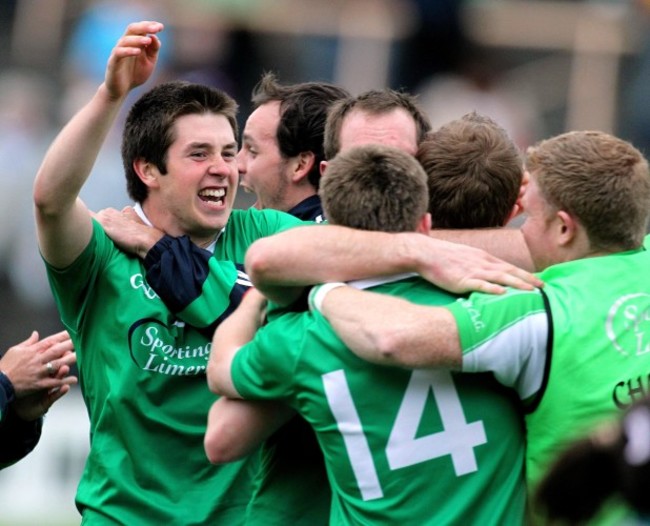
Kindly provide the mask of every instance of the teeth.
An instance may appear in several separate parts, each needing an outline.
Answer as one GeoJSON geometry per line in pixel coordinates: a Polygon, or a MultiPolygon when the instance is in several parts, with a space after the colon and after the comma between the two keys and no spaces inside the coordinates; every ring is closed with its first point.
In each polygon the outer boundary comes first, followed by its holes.
{"type": "Polygon", "coordinates": [[[205,189],[207,190],[203,190],[198,194],[201,196],[206,197],[219,198],[225,196],[225,189],[205,189]]]}

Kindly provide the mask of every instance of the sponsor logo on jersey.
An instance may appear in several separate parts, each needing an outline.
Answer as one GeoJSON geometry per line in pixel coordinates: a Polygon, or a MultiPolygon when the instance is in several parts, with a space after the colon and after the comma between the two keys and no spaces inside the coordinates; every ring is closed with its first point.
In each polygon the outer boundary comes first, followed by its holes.
{"type": "Polygon", "coordinates": [[[212,343],[199,333],[191,328],[174,324],[167,326],[159,320],[151,318],[145,318],[132,325],[129,331],[129,348],[132,359],[143,370],[170,376],[193,376],[205,373],[212,343]]]}
{"type": "Polygon", "coordinates": [[[612,398],[614,403],[618,409],[625,410],[630,407],[634,403],[643,399],[650,395],[650,374],[641,375],[618,382],[615,386],[612,392],[612,398]]]}
{"type": "Polygon", "coordinates": [[[617,352],[628,357],[645,355],[650,352],[650,294],[644,293],[635,293],[623,296],[616,300],[609,310],[605,325],[606,334],[617,352]]]}
{"type": "Polygon", "coordinates": [[[137,290],[141,289],[145,296],[149,299],[154,299],[158,297],[156,293],[147,283],[144,277],[140,272],[131,276],[130,283],[131,287],[137,290]]]}

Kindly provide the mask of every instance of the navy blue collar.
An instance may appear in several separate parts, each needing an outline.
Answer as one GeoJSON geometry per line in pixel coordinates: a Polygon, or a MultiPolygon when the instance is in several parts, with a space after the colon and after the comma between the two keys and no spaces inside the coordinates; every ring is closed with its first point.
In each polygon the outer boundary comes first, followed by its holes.
{"type": "Polygon", "coordinates": [[[322,222],[324,219],[321,201],[319,195],[314,194],[301,202],[288,211],[288,213],[302,220],[309,220],[317,222],[322,222]]]}

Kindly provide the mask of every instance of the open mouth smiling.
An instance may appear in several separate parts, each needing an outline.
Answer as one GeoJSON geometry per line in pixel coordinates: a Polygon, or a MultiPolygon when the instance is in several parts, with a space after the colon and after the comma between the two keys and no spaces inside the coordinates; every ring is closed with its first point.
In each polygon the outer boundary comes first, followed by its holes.
{"type": "Polygon", "coordinates": [[[201,200],[212,203],[223,205],[226,192],[225,188],[212,188],[201,190],[198,194],[201,200]]]}

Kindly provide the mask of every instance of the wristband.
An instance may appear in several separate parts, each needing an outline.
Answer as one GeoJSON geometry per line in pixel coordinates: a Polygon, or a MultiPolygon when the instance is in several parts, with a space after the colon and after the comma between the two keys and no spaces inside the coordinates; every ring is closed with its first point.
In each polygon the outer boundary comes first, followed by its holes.
{"type": "Polygon", "coordinates": [[[4,372],[0,370],[0,386],[5,392],[7,403],[11,403],[15,398],[15,390],[13,385],[11,381],[8,377],[4,372]]]}
{"type": "Polygon", "coordinates": [[[322,303],[327,293],[336,288],[344,286],[347,286],[347,284],[342,282],[331,282],[312,287],[311,292],[310,290],[308,301],[310,310],[314,310],[320,313],[322,308],[322,303]]]}

